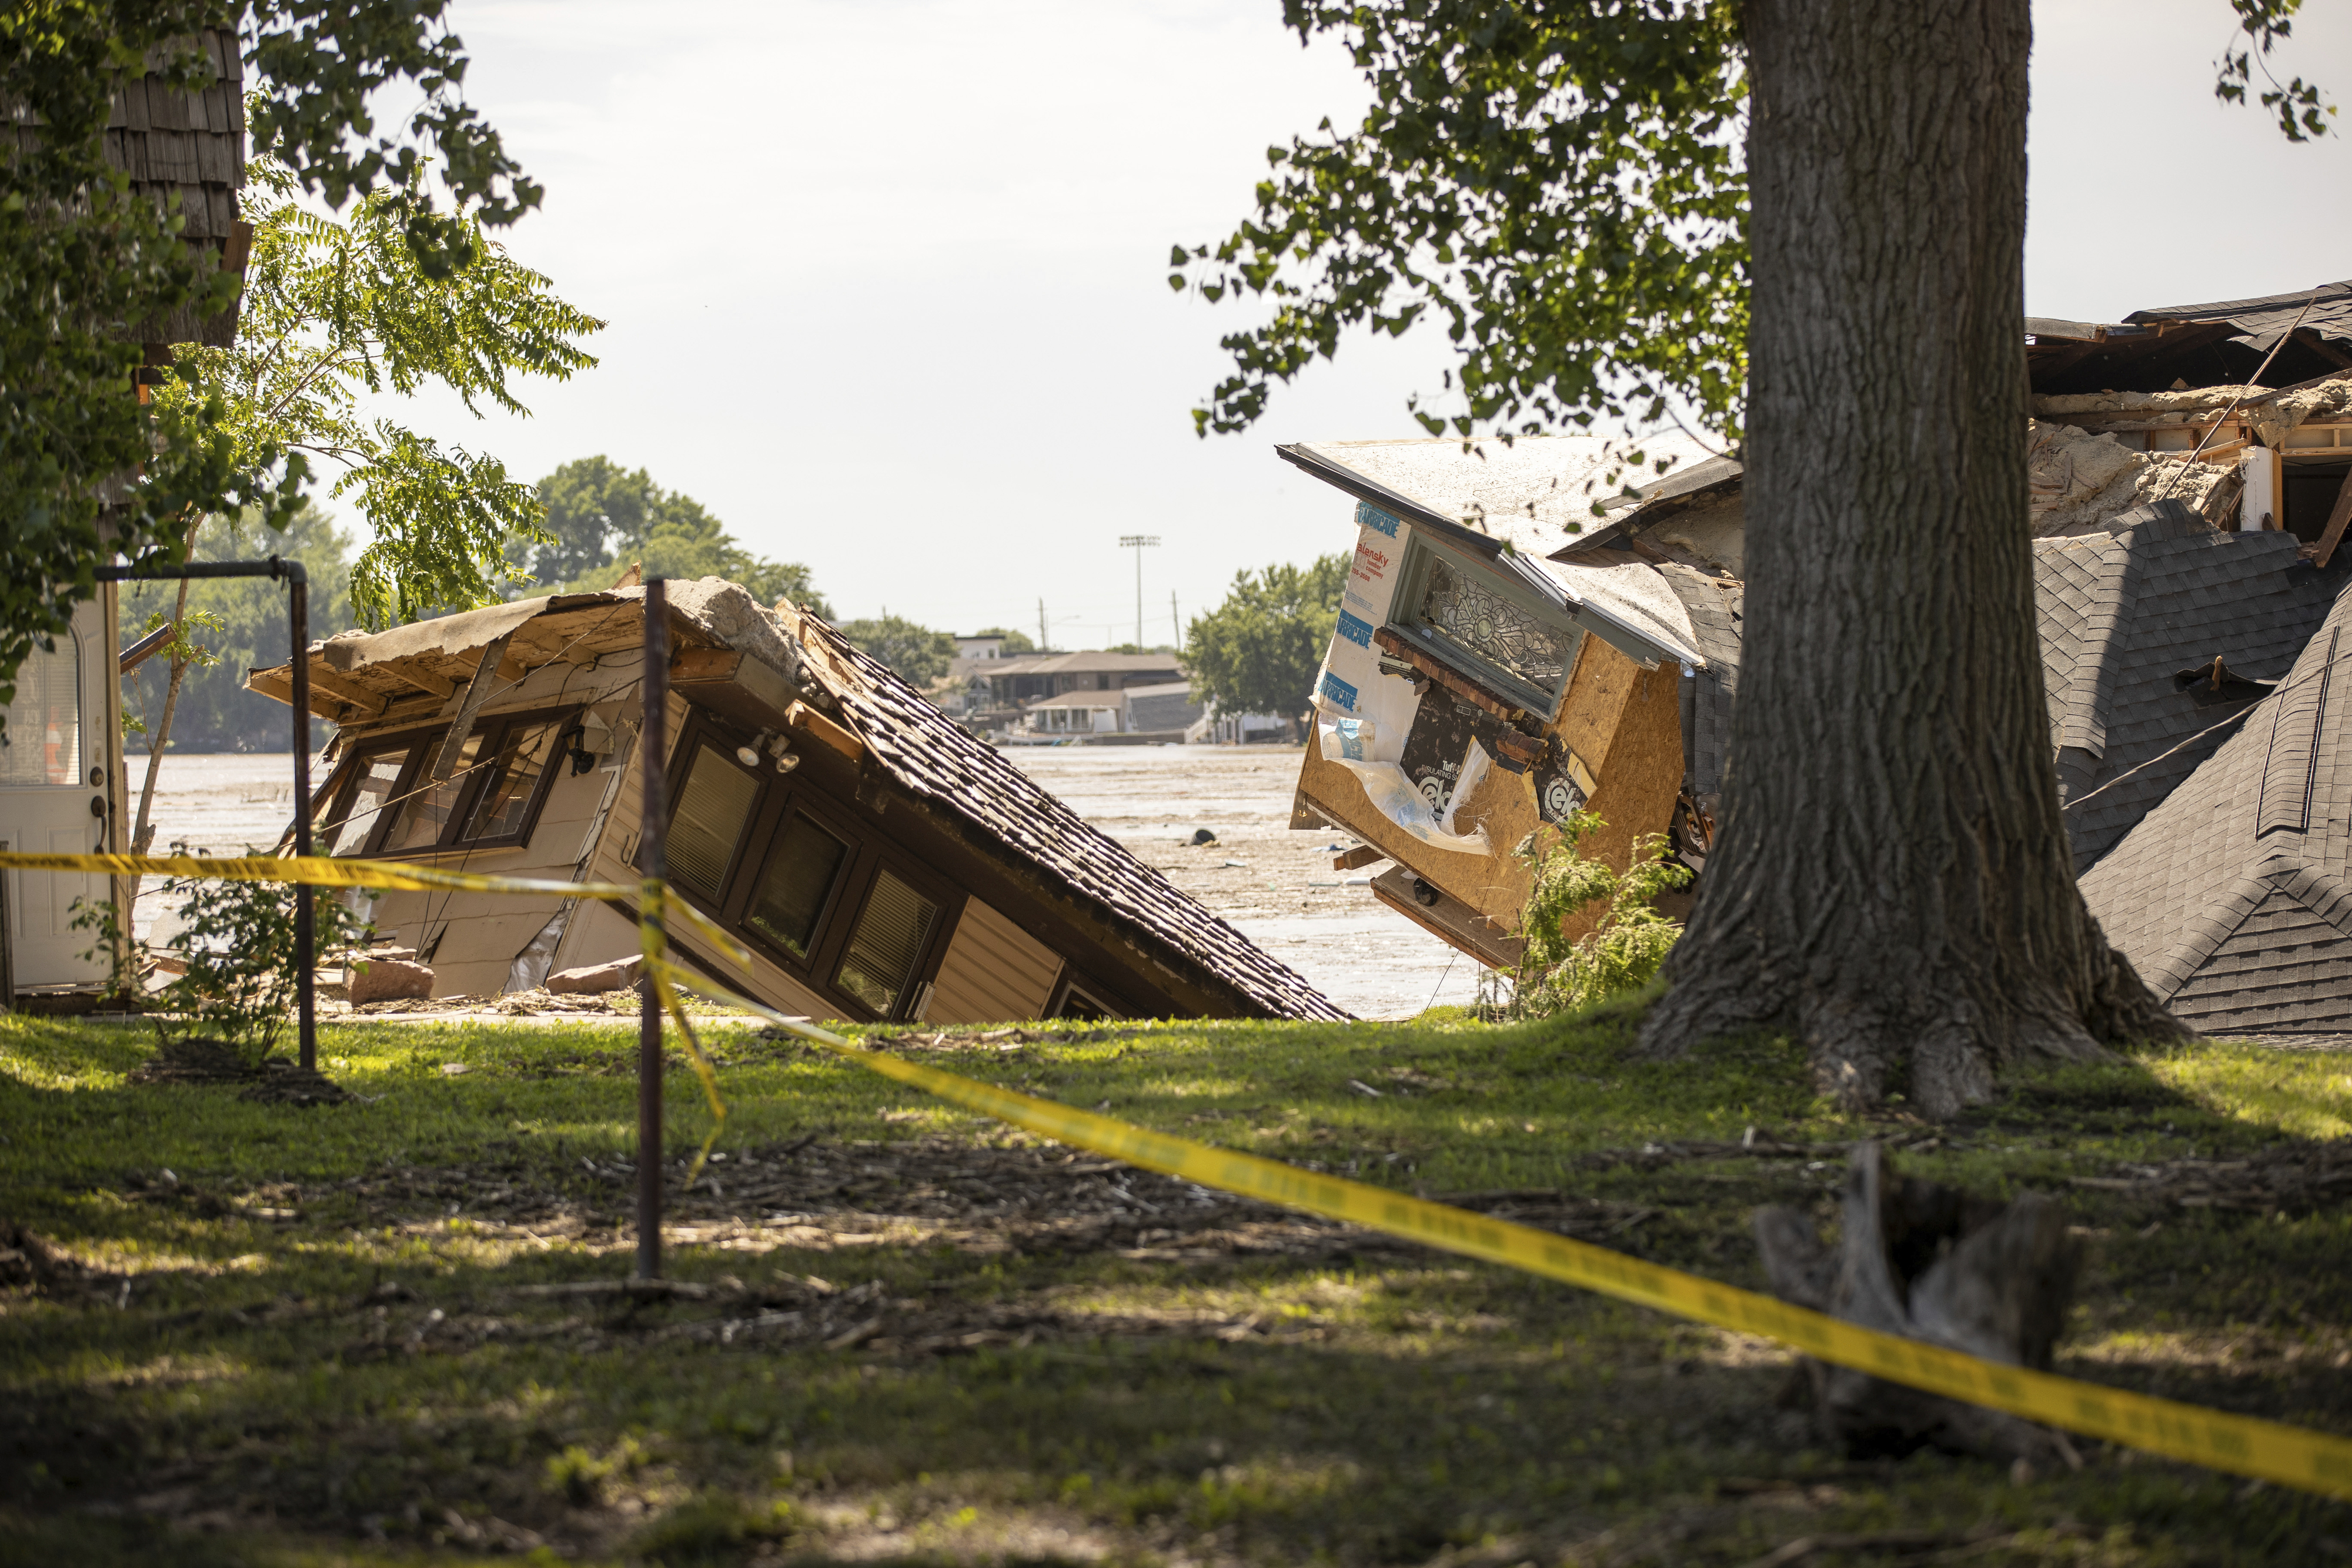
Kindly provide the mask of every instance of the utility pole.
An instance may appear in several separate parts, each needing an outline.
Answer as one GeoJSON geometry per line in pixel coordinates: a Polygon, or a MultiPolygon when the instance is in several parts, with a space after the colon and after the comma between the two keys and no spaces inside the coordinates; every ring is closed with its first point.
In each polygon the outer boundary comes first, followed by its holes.
{"type": "Polygon", "coordinates": [[[1173,646],[1178,652],[1181,652],[1184,642],[1177,594],[1171,590],[1171,626],[1173,633],[1173,646]]]}
{"type": "Polygon", "coordinates": [[[1047,635],[1045,608],[1041,596],[1038,601],[1038,623],[1039,627],[1038,652],[1042,653],[1051,651],[1047,635]]]}
{"type": "Polygon", "coordinates": [[[1136,549],[1136,646],[1141,649],[1143,632],[1142,590],[1141,581],[1142,550],[1148,548],[1157,548],[1160,542],[1159,536],[1129,535],[1120,537],[1120,547],[1136,549]]]}

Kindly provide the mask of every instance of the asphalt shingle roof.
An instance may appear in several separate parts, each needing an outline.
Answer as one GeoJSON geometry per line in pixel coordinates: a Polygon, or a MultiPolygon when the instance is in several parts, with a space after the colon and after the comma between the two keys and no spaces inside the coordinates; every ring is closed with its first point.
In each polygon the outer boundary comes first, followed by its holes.
{"type": "Polygon", "coordinates": [[[1196,963],[1276,1017],[1342,1020],[1349,1016],[1294,971],[1272,957],[1027,777],[994,748],[967,733],[893,673],[814,617],[802,617],[803,637],[823,643],[831,659],[812,661],[803,676],[826,687],[871,756],[902,787],[960,816],[1084,900],[1098,902],[1138,931],[1196,963]]]}
{"type": "Polygon", "coordinates": [[[2276,692],[2262,700],[2200,768],[2145,817],[2081,882],[2084,896],[2109,938],[2182,1020],[2209,1032],[2340,1029],[2352,1011],[2352,761],[2343,760],[2352,741],[2352,598],[2337,601],[2276,692]]]}
{"type": "Polygon", "coordinates": [[[2089,868],[2221,745],[2254,699],[2200,702],[2176,677],[2221,657],[2231,674],[2264,683],[2280,678],[2325,616],[2341,578],[2297,563],[2295,538],[2282,532],[2215,532],[2184,505],[2168,503],[2122,515],[2114,532],[2035,540],[2036,593],[2050,719],[2078,873],[2089,868]]]}

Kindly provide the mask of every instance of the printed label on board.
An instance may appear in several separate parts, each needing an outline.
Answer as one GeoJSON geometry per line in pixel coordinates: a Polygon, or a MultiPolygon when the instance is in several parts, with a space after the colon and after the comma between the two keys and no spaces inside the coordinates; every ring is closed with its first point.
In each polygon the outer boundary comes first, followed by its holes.
{"type": "Polygon", "coordinates": [[[1360,527],[1374,529],[1393,539],[1397,537],[1401,524],[1401,519],[1365,502],[1359,501],[1356,509],[1356,520],[1360,527]]]}
{"type": "Polygon", "coordinates": [[[1357,707],[1358,688],[1328,671],[1324,674],[1320,689],[1320,694],[1352,713],[1357,707]]]}
{"type": "Polygon", "coordinates": [[[1337,630],[1339,636],[1368,649],[1372,645],[1373,629],[1369,622],[1342,609],[1339,614],[1337,630]]]}

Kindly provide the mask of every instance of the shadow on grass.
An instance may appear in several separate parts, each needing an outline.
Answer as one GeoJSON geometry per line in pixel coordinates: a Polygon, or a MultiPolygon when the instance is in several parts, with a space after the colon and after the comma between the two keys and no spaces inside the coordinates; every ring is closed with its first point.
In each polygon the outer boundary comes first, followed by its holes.
{"type": "MultiPolygon", "coordinates": [[[[616,1215],[627,1184],[579,1165],[625,1149],[632,1085],[603,1058],[629,1048],[536,1029],[412,1034],[380,1029],[329,1037],[374,1104],[302,1111],[114,1082],[135,1051],[89,1030],[0,1036],[0,1211],[139,1275],[128,1307],[100,1291],[12,1297],[0,1309],[0,1483],[37,1521],[0,1554],[88,1528],[94,1562],[146,1526],[88,1519],[89,1504],[141,1502],[166,1520],[217,1511],[236,1537],[172,1562],[400,1562],[407,1550],[475,1553],[466,1532],[519,1529],[605,1559],[1061,1563],[1165,1554],[1357,1563],[1546,1558],[1607,1531],[1624,1562],[1746,1561],[1806,1531],[1983,1526],[2156,1531],[2113,1561],[2303,1561],[2347,1531],[2335,1505],[2276,1497],[2248,1522],[2225,1478],[2110,1464],[2021,1489],[1990,1468],[1935,1458],[1864,1469],[1816,1449],[1802,1417],[1774,1403],[1787,1374],[1769,1353],[1542,1281],[1428,1253],[1161,1261],[1104,1245],[982,1251],[932,1242],[677,1250],[674,1271],[698,1282],[821,1274],[913,1320],[961,1304],[1032,1319],[1033,1340],[940,1355],[663,1338],[713,1308],[689,1302],[613,1312],[518,1296],[514,1287],[619,1275],[625,1259],[446,1225],[439,1196],[502,1184],[616,1215]],[[1089,1315],[1207,1312],[1222,1324],[1142,1336],[1087,1333],[1089,1315]],[[394,1212],[313,1186],[394,1167],[413,1176],[394,1212]],[[265,1556],[270,1519],[336,1542],[335,1556],[265,1556]],[[285,1220],[253,1217],[272,1181],[302,1186],[285,1220]],[[166,1164],[190,1192],[154,1197],[166,1164]]],[[[2169,1196],[2072,1185],[2135,1165],[2318,1155],[2329,1146],[2284,1131],[2335,1103],[2322,1067],[2209,1048],[2019,1077],[2004,1100],[1950,1124],[1841,1119],[1812,1097],[1787,1041],[1736,1041],[1669,1064],[1635,1061],[1621,1013],[1518,1027],[1124,1026],[1016,1052],[939,1051],[926,1061],[1164,1129],[1412,1188],[1570,1188],[1638,1210],[1618,1244],[1717,1278],[1756,1282],[1747,1216],[1762,1202],[1832,1204],[1836,1162],[1690,1151],[1758,1125],[1792,1141],[1892,1137],[1906,1168],[1990,1191],[2062,1187],[2094,1239],[2076,1373],[2234,1409],[2347,1426],[2341,1205],[2191,1212],[2169,1196]]],[[[743,1040],[730,1053],[730,1148],[977,1136],[982,1125],[831,1058],[743,1040]]],[[[909,1194],[887,1185],[820,1200],[886,1216],[909,1194]]],[[[696,1193],[694,1213],[756,1224],[761,1209],[696,1193]]],[[[699,1136],[682,1076],[677,1138],[699,1136]]]]}

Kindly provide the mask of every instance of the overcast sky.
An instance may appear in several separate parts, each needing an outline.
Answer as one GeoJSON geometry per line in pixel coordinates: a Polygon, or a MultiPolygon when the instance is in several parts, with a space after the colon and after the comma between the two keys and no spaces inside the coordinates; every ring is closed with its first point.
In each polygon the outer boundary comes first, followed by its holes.
{"type": "MultiPolygon", "coordinates": [[[[1276,397],[1255,431],[1198,441],[1188,415],[1224,365],[1215,340],[1250,318],[1169,291],[1169,246],[1219,237],[1244,214],[1267,148],[1328,116],[1350,124],[1367,95],[1338,47],[1302,48],[1279,25],[1279,0],[455,0],[450,16],[473,57],[467,93],[548,193],[543,209],[507,235],[513,253],[610,327],[591,344],[604,363],[569,384],[525,391],[536,418],[475,422],[437,402],[406,412],[435,434],[499,454],[520,478],[598,452],[703,501],[751,549],[806,564],[845,619],[888,611],[955,631],[1009,622],[1036,634],[1040,600],[1056,646],[1094,646],[1136,634],[1135,556],[1120,535],[1158,534],[1143,562],[1144,640],[1170,641],[1171,592],[1188,618],[1222,596],[1235,570],[1342,549],[1349,503],[1275,458],[1276,442],[1418,435],[1404,398],[1437,391],[1444,338],[1354,343],[1276,397]]],[[[2032,313],[2112,320],[2135,308],[2284,291],[2352,275],[2352,143],[2286,146],[2261,114],[2213,103],[2211,62],[2231,29],[2225,0],[2045,0],[2036,5],[2027,301],[2032,313]]],[[[2352,100],[2352,6],[2310,7],[2281,62],[2352,100]]]]}

